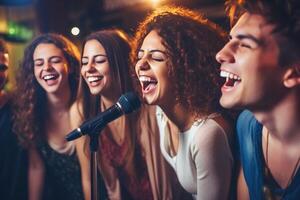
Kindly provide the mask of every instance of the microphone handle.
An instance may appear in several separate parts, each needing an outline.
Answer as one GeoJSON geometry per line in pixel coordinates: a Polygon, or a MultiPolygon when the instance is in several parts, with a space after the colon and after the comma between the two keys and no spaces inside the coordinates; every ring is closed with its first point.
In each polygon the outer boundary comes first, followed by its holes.
{"type": "Polygon", "coordinates": [[[121,106],[118,102],[105,111],[99,114],[94,118],[90,120],[86,120],[80,127],[74,130],[69,134],[65,137],[67,141],[71,141],[76,139],[84,135],[89,134],[95,134],[100,132],[106,125],[108,123],[123,115],[124,114],[121,106]]]}
{"type": "Polygon", "coordinates": [[[118,102],[105,111],[101,113],[93,119],[88,124],[85,128],[86,129],[81,129],[84,135],[87,134],[92,134],[100,132],[108,123],[116,119],[124,114],[122,109],[118,102]]]}

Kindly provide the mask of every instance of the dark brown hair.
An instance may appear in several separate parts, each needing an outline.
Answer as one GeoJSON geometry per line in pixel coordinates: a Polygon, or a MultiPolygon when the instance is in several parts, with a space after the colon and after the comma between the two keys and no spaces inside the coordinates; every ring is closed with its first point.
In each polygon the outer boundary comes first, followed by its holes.
{"type": "Polygon", "coordinates": [[[17,74],[17,78],[16,89],[13,100],[14,100],[14,112],[13,117],[15,122],[14,125],[14,130],[17,134],[21,144],[26,147],[30,145],[33,142],[44,137],[44,126],[46,113],[45,102],[47,102],[46,94],[44,90],[37,81],[34,75],[34,66],[33,55],[36,48],[39,44],[53,44],[62,51],[64,56],[68,63],[68,67],[70,68],[68,78],[71,92],[70,105],[76,100],[78,86],[80,73],[80,64],[79,60],[80,54],[76,46],[69,40],[61,35],[52,33],[50,34],[43,34],[34,39],[25,50],[23,60],[17,74]]]}
{"type": "MultiPolygon", "coordinates": [[[[85,38],[82,48],[82,53],[84,50],[86,42],[92,40],[96,40],[102,45],[105,50],[109,65],[112,75],[113,82],[119,87],[117,91],[121,91],[118,97],[127,92],[134,90],[129,70],[130,60],[129,61],[130,49],[130,42],[129,38],[126,33],[118,29],[107,29],[92,33],[85,38]]],[[[81,75],[78,97],[83,107],[82,112],[82,119],[86,120],[92,117],[101,112],[100,108],[100,104],[101,94],[96,95],[92,95],[87,84],[81,75]]],[[[134,154],[136,138],[136,128],[138,116],[138,113],[133,113],[125,117],[128,119],[128,124],[130,132],[125,135],[125,140],[128,146],[128,149],[126,149],[125,160],[124,158],[125,164],[132,161],[134,154]]]]}
{"type": "Polygon", "coordinates": [[[287,66],[299,62],[300,58],[300,1],[298,0],[227,0],[226,5],[227,6],[226,10],[229,17],[232,25],[236,22],[243,13],[247,12],[251,14],[256,14],[260,15],[264,17],[268,23],[276,25],[273,32],[277,41],[280,50],[279,61],[280,66],[287,66]]]}
{"type": "Polygon", "coordinates": [[[136,33],[131,58],[134,65],[137,61],[137,54],[147,34],[153,30],[157,31],[158,35],[162,38],[163,44],[166,48],[167,54],[169,58],[169,75],[175,78],[175,97],[178,102],[186,106],[190,110],[196,113],[209,113],[219,108],[220,87],[221,81],[219,78],[219,66],[215,59],[216,52],[221,49],[225,42],[225,33],[215,24],[202,16],[198,13],[182,7],[174,7],[166,6],[155,11],[144,20],[139,26],[136,33]]]}
{"type": "MultiPolygon", "coordinates": [[[[85,47],[86,42],[90,40],[96,40],[102,45],[105,50],[112,75],[113,80],[118,83],[116,85],[119,87],[120,95],[133,90],[132,82],[130,78],[129,71],[129,64],[130,42],[128,36],[120,30],[116,29],[103,30],[92,33],[86,37],[82,45],[83,51],[85,47]]],[[[78,98],[82,99],[84,108],[83,113],[84,120],[94,116],[99,112],[99,102],[95,103],[100,100],[100,95],[95,96],[91,94],[89,88],[87,84],[81,76],[80,79],[80,87],[78,98]]]]}

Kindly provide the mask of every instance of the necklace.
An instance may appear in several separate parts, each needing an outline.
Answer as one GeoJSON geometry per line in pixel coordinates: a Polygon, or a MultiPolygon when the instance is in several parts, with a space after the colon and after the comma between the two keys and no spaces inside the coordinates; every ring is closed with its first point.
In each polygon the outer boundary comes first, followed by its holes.
{"type": "MultiPolygon", "coordinates": [[[[282,195],[281,194],[281,199],[283,199],[286,194],[287,190],[287,189],[292,182],[296,174],[300,160],[300,154],[295,165],[290,176],[287,184],[282,195]]],[[[271,175],[270,169],[268,163],[269,140],[269,136],[270,134],[268,130],[267,134],[266,147],[266,151],[265,153],[266,159],[265,174],[266,178],[270,177],[271,175]]],[[[264,192],[267,197],[265,198],[268,199],[272,199],[274,198],[271,191],[268,187],[264,186],[264,192]]]]}

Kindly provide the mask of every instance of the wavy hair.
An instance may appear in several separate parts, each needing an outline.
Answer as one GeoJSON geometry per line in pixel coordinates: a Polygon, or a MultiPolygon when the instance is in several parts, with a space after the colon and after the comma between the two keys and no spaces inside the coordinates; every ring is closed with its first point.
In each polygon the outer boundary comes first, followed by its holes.
{"type": "Polygon", "coordinates": [[[50,33],[48,34],[42,34],[34,39],[25,50],[23,60],[18,71],[14,103],[14,108],[13,117],[15,122],[13,126],[14,130],[17,134],[20,142],[23,146],[27,147],[37,140],[44,137],[44,127],[46,112],[45,103],[47,100],[46,93],[37,81],[34,75],[34,66],[33,55],[36,48],[39,44],[53,44],[62,51],[64,56],[68,63],[68,67],[70,68],[68,78],[71,93],[70,106],[76,99],[80,73],[80,54],[78,49],[70,40],[59,34],[50,33]]]}
{"type": "Polygon", "coordinates": [[[231,25],[234,25],[242,14],[248,12],[251,14],[256,14],[260,15],[264,17],[268,23],[276,25],[273,31],[274,36],[277,41],[280,50],[279,61],[280,66],[288,66],[297,62],[299,62],[300,58],[300,5],[299,0],[226,0],[226,12],[230,19],[231,25]]]}
{"type": "MultiPolygon", "coordinates": [[[[203,17],[198,13],[188,9],[180,7],[166,6],[155,11],[144,20],[139,26],[136,33],[131,56],[132,63],[137,63],[137,55],[143,41],[147,34],[153,30],[157,31],[158,35],[162,38],[163,44],[166,48],[167,54],[169,58],[169,75],[175,78],[175,95],[177,102],[187,106],[188,109],[196,113],[209,113],[220,108],[219,103],[221,79],[219,77],[219,66],[215,59],[216,53],[222,48],[225,43],[225,33],[217,25],[203,17]]],[[[132,72],[136,78],[136,81],[138,81],[134,72],[132,72]]]]}

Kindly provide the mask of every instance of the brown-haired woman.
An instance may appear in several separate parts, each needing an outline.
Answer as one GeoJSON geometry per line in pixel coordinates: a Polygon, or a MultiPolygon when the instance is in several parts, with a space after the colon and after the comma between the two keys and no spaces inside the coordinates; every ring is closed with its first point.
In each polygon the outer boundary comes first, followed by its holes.
{"type": "MultiPolygon", "coordinates": [[[[104,179],[108,194],[108,198],[113,200],[126,199],[154,199],[158,200],[163,199],[187,199],[181,195],[187,194],[174,186],[176,180],[173,182],[172,170],[166,164],[159,150],[159,139],[156,134],[158,130],[155,120],[148,112],[148,108],[142,107],[141,111],[129,115],[123,116],[109,123],[102,131],[99,137],[100,144],[99,155],[99,167],[104,179]]],[[[129,65],[130,43],[126,34],[119,30],[114,29],[112,30],[104,30],[93,33],[86,38],[83,44],[81,79],[79,109],[83,114],[82,121],[90,118],[114,105],[122,94],[133,90],[133,87],[129,71],[129,65]]],[[[81,155],[81,165],[86,167],[85,178],[87,187],[90,187],[89,166],[89,159],[86,153],[81,155]]],[[[84,153],[85,143],[84,139],[80,139],[78,143],[78,148],[84,153]]]]}
{"type": "Polygon", "coordinates": [[[71,106],[76,100],[79,77],[80,64],[79,59],[80,55],[78,50],[74,44],[66,38],[57,34],[43,34],[34,39],[25,50],[23,61],[18,71],[17,84],[14,101],[15,110],[14,115],[14,128],[20,141],[29,151],[29,168],[28,172],[29,182],[29,199],[83,199],[83,195],[81,181],[80,167],[76,152],[74,143],[67,143],[64,138],[66,134],[72,130],[70,111],[71,106]]]}

